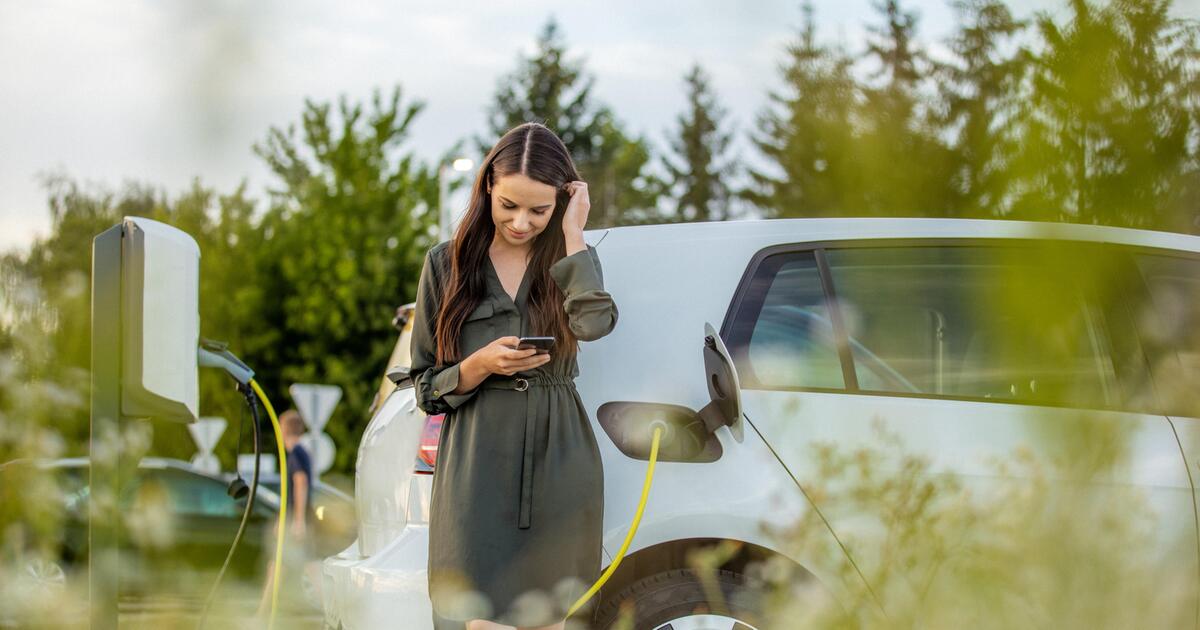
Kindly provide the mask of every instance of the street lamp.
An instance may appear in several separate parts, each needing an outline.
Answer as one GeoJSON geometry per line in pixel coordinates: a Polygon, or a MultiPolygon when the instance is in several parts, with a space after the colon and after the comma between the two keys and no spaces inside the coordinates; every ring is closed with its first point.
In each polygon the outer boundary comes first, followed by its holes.
{"type": "Polygon", "coordinates": [[[473,160],[466,158],[458,158],[449,163],[442,163],[439,167],[438,173],[439,193],[439,236],[438,243],[450,239],[451,218],[447,190],[449,183],[447,175],[449,171],[464,172],[470,171],[474,166],[473,160]]]}

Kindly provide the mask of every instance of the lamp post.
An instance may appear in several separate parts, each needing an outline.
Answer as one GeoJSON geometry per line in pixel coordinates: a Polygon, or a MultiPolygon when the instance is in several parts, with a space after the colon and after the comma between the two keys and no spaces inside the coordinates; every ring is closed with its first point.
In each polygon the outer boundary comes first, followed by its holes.
{"type": "Polygon", "coordinates": [[[439,193],[439,231],[438,242],[444,241],[449,239],[452,218],[448,198],[449,174],[451,170],[458,172],[468,172],[475,166],[470,158],[458,158],[449,163],[443,162],[439,167],[438,173],[439,193]]]}

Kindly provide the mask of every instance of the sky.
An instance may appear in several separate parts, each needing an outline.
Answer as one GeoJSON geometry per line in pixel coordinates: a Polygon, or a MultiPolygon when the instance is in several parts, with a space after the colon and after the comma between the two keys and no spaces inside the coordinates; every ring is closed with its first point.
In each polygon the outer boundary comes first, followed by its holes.
{"type": "MultiPolygon", "coordinates": [[[[630,133],[643,134],[660,153],[685,103],[682,77],[694,61],[704,66],[720,104],[728,111],[724,127],[736,133],[731,151],[752,165],[759,159],[747,136],[770,91],[781,88],[778,66],[800,23],[800,1],[757,0],[753,3],[709,0],[682,3],[635,0],[531,1],[438,3],[293,0],[251,2],[227,0],[0,0],[0,250],[23,249],[51,227],[43,178],[54,173],[116,192],[126,182],[150,183],[176,198],[195,178],[225,194],[245,180],[251,197],[264,201],[273,178],[251,146],[266,139],[268,129],[298,122],[306,98],[319,102],[366,101],[376,88],[386,94],[400,84],[404,103],[420,100],[426,105],[412,125],[406,148],[430,163],[460,139],[473,151],[472,136],[485,133],[488,107],[499,82],[517,66],[518,56],[533,54],[538,33],[552,14],[559,24],[570,59],[579,59],[595,78],[594,99],[611,107],[630,133]]],[[[879,21],[868,0],[814,0],[819,38],[859,53],[865,44],[867,25],[879,21]]],[[[947,2],[908,2],[903,5],[919,13],[918,41],[937,55],[955,25],[947,2]]],[[[1061,2],[1013,0],[1008,4],[1020,18],[1040,8],[1061,13],[1061,2]]],[[[1176,0],[1174,13],[1200,19],[1200,0],[1176,0]]]]}

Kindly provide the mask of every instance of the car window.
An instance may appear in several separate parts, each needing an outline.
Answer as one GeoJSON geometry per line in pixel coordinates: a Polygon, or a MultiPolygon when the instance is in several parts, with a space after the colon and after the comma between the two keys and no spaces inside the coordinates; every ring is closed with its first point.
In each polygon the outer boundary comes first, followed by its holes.
{"type": "Polygon", "coordinates": [[[1031,251],[998,247],[929,247],[852,248],[829,250],[826,254],[837,304],[849,339],[855,347],[855,372],[862,390],[992,399],[1100,406],[1112,404],[1112,367],[1095,312],[1080,290],[1066,282],[1031,251]],[[881,365],[899,374],[901,381],[880,382],[881,365]],[[869,351],[870,362],[861,359],[869,351]]]}
{"type": "Polygon", "coordinates": [[[1139,329],[1148,346],[1155,380],[1164,403],[1171,413],[1200,416],[1195,399],[1195,385],[1200,374],[1200,260],[1189,258],[1160,255],[1138,254],[1134,257],[1148,291],[1149,303],[1135,312],[1139,329]]]}
{"type": "Polygon", "coordinates": [[[173,513],[182,516],[200,516],[240,518],[244,507],[229,496],[226,491],[227,486],[221,481],[202,476],[174,470],[153,470],[146,472],[141,486],[159,485],[165,492],[173,513]]]}
{"type": "Polygon", "coordinates": [[[809,387],[822,388],[844,388],[843,374],[816,264],[812,252],[769,256],[759,267],[744,298],[742,311],[735,318],[733,331],[727,341],[743,384],[750,387],[771,388],[809,387]]]}

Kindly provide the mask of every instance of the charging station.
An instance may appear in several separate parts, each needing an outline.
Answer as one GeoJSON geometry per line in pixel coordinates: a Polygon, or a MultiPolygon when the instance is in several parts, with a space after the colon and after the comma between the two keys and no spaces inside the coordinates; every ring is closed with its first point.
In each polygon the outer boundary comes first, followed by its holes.
{"type": "Polygon", "coordinates": [[[129,217],[95,237],[92,252],[91,422],[90,426],[89,581],[90,623],[92,629],[118,628],[117,601],[121,570],[118,552],[123,526],[118,500],[137,468],[140,453],[128,453],[123,438],[129,425],[154,421],[191,423],[197,420],[199,397],[197,355],[199,340],[199,246],[189,234],[163,223],[139,217],[129,217]]]}

